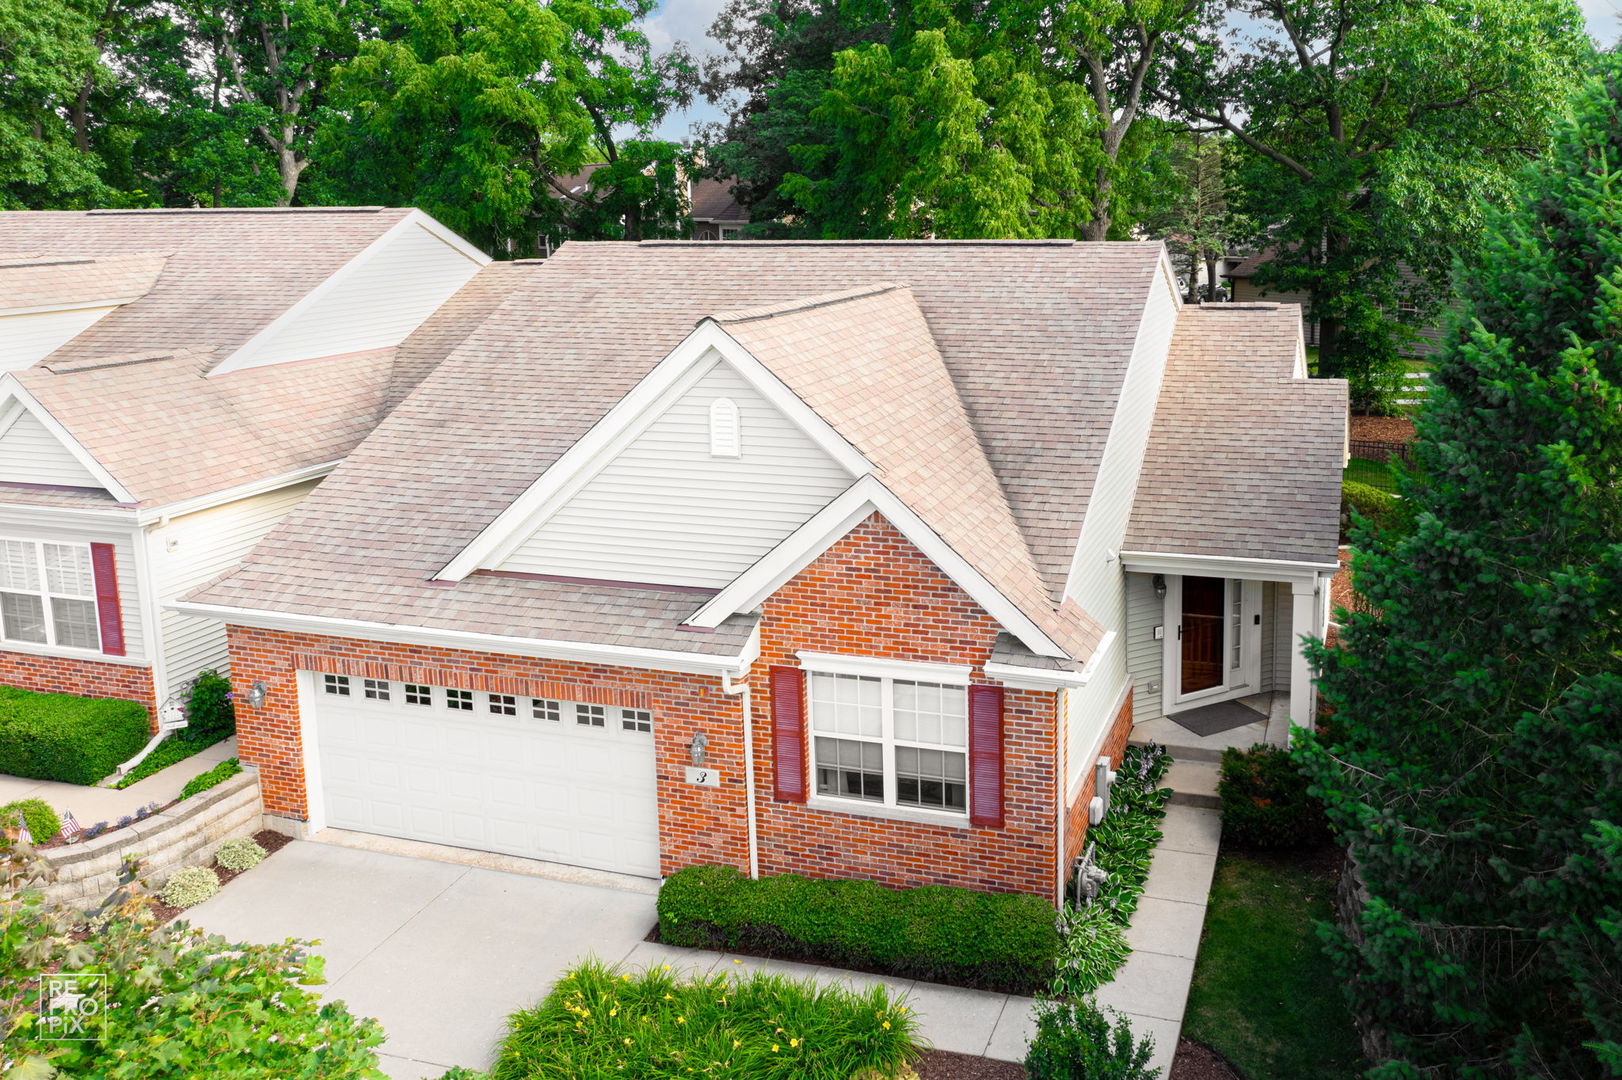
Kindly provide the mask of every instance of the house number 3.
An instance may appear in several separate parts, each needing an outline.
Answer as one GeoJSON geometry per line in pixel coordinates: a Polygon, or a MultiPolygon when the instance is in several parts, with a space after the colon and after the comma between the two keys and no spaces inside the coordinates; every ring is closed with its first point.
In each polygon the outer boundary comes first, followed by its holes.
{"type": "Polygon", "coordinates": [[[718,771],[708,766],[687,766],[685,770],[687,783],[698,786],[719,787],[720,783],[720,776],[718,771]]]}

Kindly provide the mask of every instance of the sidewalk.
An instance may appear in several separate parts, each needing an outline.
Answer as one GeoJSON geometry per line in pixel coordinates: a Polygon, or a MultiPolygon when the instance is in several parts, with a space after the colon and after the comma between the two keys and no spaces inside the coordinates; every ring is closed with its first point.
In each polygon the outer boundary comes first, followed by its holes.
{"type": "Polygon", "coordinates": [[[0,774],[0,806],[24,798],[43,799],[59,815],[70,810],[82,828],[100,821],[114,823],[123,816],[133,816],[138,809],[151,803],[161,806],[173,800],[189,780],[237,754],[234,736],[209,747],[123,790],[32,779],[0,774]]]}

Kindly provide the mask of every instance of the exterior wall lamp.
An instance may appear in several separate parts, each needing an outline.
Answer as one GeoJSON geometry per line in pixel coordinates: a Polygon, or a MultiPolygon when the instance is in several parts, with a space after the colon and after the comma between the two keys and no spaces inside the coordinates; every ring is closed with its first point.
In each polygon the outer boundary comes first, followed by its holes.
{"type": "Polygon", "coordinates": [[[1164,600],[1167,594],[1167,584],[1164,574],[1155,574],[1152,581],[1154,592],[1157,599],[1164,600]]]}
{"type": "Polygon", "coordinates": [[[245,702],[249,707],[257,710],[264,705],[268,692],[264,681],[256,681],[248,691],[245,697],[245,702]]]}

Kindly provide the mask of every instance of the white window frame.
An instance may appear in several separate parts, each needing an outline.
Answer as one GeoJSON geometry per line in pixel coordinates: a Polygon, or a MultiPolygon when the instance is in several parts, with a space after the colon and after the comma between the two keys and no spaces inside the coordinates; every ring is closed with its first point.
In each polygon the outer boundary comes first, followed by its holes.
{"type": "Polygon", "coordinates": [[[327,673],[323,673],[322,678],[322,688],[324,693],[335,696],[353,697],[350,676],[327,673]]]}
{"type": "Polygon", "coordinates": [[[30,641],[24,638],[12,639],[6,635],[3,620],[0,620],[0,643],[13,644],[29,648],[45,648],[61,650],[76,654],[101,656],[103,643],[98,599],[96,593],[95,570],[90,543],[6,536],[0,540],[31,546],[35,572],[40,586],[37,590],[5,589],[0,590],[24,596],[33,596],[40,599],[46,641],[30,641]],[[47,544],[82,551],[89,564],[90,586],[88,594],[52,593],[43,550],[47,544]],[[61,644],[57,641],[55,602],[58,598],[65,601],[88,602],[91,607],[91,621],[96,643],[91,646],[61,644]]]}
{"type": "Polygon", "coordinates": [[[970,667],[802,652],[798,654],[806,673],[804,715],[807,762],[807,806],[862,815],[967,827],[973,796],[973,782],[968,743],[968,687],[972,678],[970,667]],[[822,732],[822,737],[877,744],[882,747],[883,800],[873,800],[819,793],[817,787],[816,729],[813,714],[813,678],[817,675],[851,675],[880,680],[881,721],[879,738],[822,732]],[[895,735],[894,683],[900,681],[934,684],[949,688],[961,688],[964,695],[965,745],[959,749],[945,744],[898,740],[895,735]],[[963,811],[914,806],[896,801],[899,781],[894,754],[898,745],[963,754],[965,769],[965,795],[963,811]]]}

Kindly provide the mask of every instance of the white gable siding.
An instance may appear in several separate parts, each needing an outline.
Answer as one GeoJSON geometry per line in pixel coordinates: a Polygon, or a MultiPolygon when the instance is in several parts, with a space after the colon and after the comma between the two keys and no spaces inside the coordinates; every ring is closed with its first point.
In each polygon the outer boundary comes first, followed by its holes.
{"type": "MultiPolygon", "coordinates": [[[[178,518],[148,533],[150,560],[157,580],[156,595],[164,605],[236,566],[261,539],[316,486],[314,482],[290,486],[178,518]]],[[[206,668],[226,671],[228,657],[224,624],[218,620],[193,617],[162,609],[158,624],[164,645],[163,664],[171,692],[206,668]]]]}
{"type": "Polygon", "coordinates": [[[336,355],[398,345],[479,271],[481,265],[416,223],[410,223],[385,237],[332,280],[332,286],[303,307],[292,311],[261,337],[244,346],[239,360],[228,361],[224,368],[254,367],[336,355]]]}
{"type": "Polygon", "coordinates": [[[601,579],[718,588],[728,583],[848,486],[853,478],[726,363],[718,363],[498,566],[499,570],[601,579]],[[721,397],[736,404],[740,421],[741,455],[714,458],[710,452],[710,404],[721,397]]]}
{"type": "Polygon", "coordinates": [[[103,485],[43,423],[29,411],[21,410],[13,423],[0,434],[0,482],[38,484],[102,489],[103,485]]]}
{"type": "Polygon", "coordinates": [[[17,370],[31,366],[49,355],[117,308],[113,306],[0,316],[0,372],[17,370]]]}
{"type": "MultiPolygon", "coordinates": [[[[73,543],[111,543],[114,547],[115,570],[119,587],[120,609],[126,652],[123,658],[109,658],[139,661],[148,658],[142,602],[133,532],[127,529],[74,525],[43,525],[9,521],[7,508],[0,507],[0,536],[13,539],[73,543]]],[[[29,649],[51,650],[43,646],[23,646],[29,649]]],[[[71,655],[82,656],[87,654],[76,651],[71,655]]]]}

